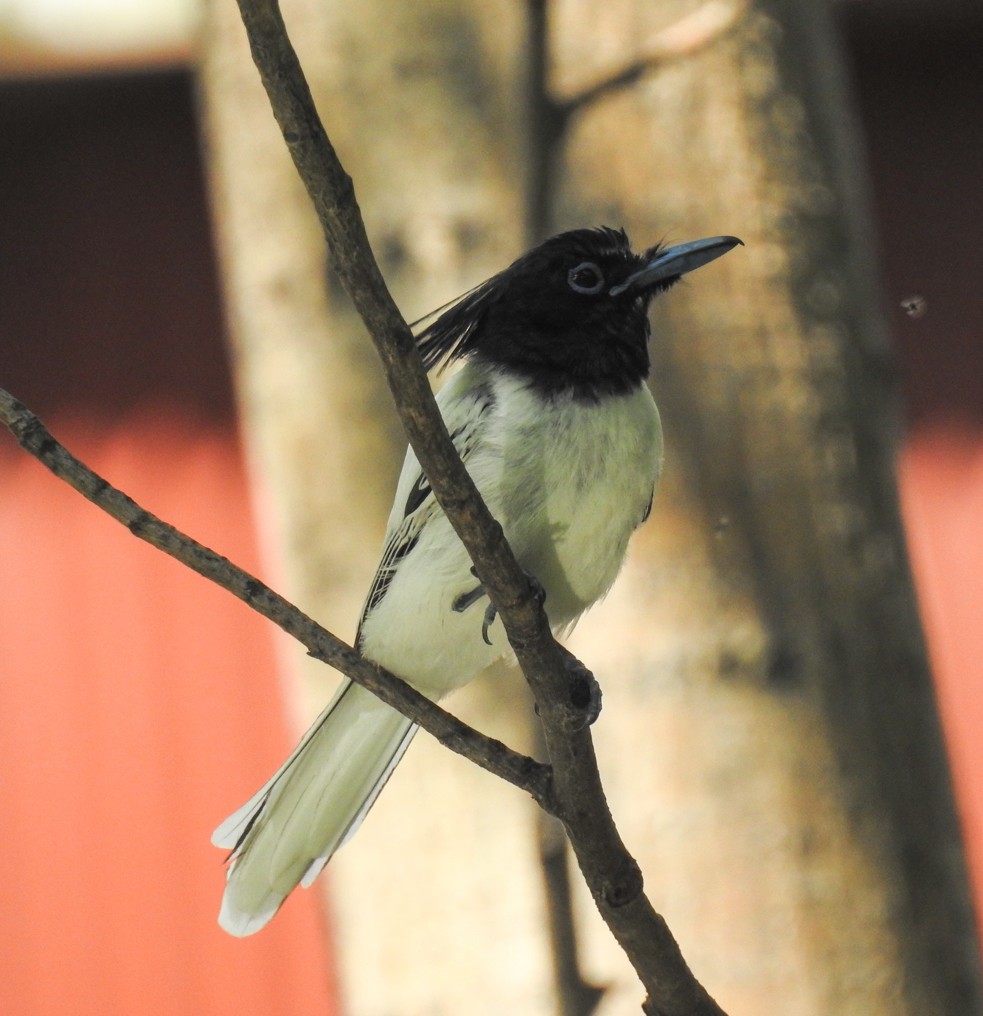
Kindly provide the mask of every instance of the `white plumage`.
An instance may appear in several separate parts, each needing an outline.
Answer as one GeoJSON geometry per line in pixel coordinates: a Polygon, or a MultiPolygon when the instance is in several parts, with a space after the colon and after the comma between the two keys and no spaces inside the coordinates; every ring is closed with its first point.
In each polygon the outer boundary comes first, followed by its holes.
{"type": "MultiPolygon", "coordinates": [[[[500,522],[521,566],[543,584],[547,614],[555,631],[565,629],[610,588],[620,568],[631,532],[645,519],[661,466],[662,436],[657,409],[645,385],[591,402],[562,393],[544,398],[526,379],[471,360],[446,385],[437,398],[446,426],[491,511],[500,522]]],[[[296,884],[308,885],[364,817],[416,731],[415,725],[362,689],[346,682],[291,756],[265,787],[217,829],[212,842],[233,851],[219,923],[233,935],[248,935],[262,928],[296,884]]],[[[509,648],[498,620],[489,628],[490,646],[481,637],[487,599],[477,596],[463,612],[452,609],[459,598],[477,590],[470,559],[436,503],[411,449],[401,471],[380,567],[366,603],[359,633],[361,651],[435,700],[464,683],[509,648]]]]}

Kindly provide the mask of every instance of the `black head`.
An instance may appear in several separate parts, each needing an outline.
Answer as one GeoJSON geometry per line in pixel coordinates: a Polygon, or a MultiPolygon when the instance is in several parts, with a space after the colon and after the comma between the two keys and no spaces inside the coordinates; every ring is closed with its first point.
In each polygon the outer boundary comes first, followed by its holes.
{"type": "Polygon", "coordinates": [[[418,333],[419,347],[427,368],[462,357],[482,360],[518,374],[548,395],[571,390],[575,396],[592,399],[633,390],[649,373],[647,307],[653,296],[672,286],[683,274],[711,261],[742,242],[733,237],[718,237],[666,248],[656,246],[640,254],[633,253],[625,231],[602,227],[570,231],[550,238],[471,291],[418,333]]]}

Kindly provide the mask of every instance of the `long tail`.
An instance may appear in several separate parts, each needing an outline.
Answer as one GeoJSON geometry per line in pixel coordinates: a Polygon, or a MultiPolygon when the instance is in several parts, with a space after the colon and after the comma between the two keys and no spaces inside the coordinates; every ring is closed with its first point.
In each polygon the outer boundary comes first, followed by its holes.
{"type": "Polygon", "coordinates": [[[286,897],[299,884],[308,887],[334,853],[357,828],[401,758],[418,727],[360,686],[346,682],[281,768],[263,788],[214,831],[212,844],[232,850],[219,922],[226,931],[241,938],[260,930],[275,914],[286,897]]]}

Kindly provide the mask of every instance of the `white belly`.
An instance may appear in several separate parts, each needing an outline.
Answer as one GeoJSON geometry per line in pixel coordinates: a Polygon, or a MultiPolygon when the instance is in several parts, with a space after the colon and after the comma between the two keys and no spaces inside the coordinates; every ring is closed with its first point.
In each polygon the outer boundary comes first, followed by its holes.
{"type": "MultiPolygon", "coordinates": [[[[546,593],[545,607],[554,630],[566,627],[610,588],[623,562],[630,535],[643,519],[662,465],[662,434],[657,410],[647,388],[591,406],[559,398],[545,405],[522,386],[501,378],[494,382],[495,405],[479,446],[470,457],[467,466],[525,571],[538,579],[546,593]]],[[[499,620],[490,629],[491,648],[482,640],[481,625],[488,599],[482,597],[461,613],[452,609],[453,602],[477,586],[466,552],[441,513],[429,520],[412,552],[404,560],[383,599],[362,625],[362,643],[365,654],[435,698],[462,683],[509,649],[499,620]]],[[[454,408],[444,404],[445,420],[454,408]]]]}
{"type": "Polygon", "coordinates": [[[546,609],[553,627],[564,627],[608,591],[623,563],[629,537],[644,518],[662,463],[662,436],[657,409],[646,387],[628,396],[607,399],[595,407],[567,401],[557,403],[545,414],[529,408],[526,422],[515,431],[503,453],[506,475],[524,478],[518,484],[505,484],[506,494],[499,510],[503,527],[522,567],[539,579],[547,592],[546,609]]]}

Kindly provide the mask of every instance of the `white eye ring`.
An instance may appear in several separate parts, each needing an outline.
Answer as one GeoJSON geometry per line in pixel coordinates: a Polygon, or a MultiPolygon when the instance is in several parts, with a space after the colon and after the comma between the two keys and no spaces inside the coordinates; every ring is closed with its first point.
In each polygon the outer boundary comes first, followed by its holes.
{"type": "Polygon", "coordinates": [[[605,283],[603,274],[598,266],[594,263],[585,261],[572,268],[568,273],[568,283],[571,289],[579,293],[592,295],[601,291],[605,283]]]}

